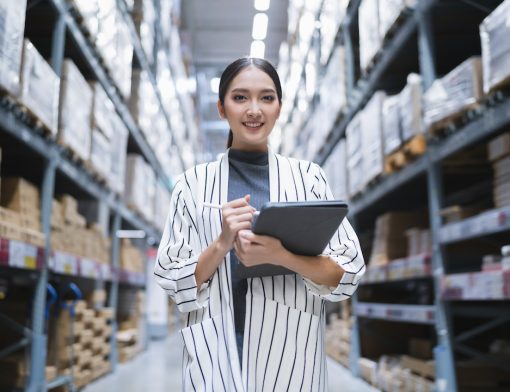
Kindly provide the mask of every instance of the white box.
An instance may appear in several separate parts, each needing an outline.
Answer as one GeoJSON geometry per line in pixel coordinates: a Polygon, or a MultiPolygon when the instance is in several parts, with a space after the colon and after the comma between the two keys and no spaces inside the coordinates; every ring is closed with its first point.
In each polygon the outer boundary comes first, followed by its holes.
{"type": "Polygon", "coordinates": [[[359,9],[359,40],[360,60],[360,64],[362,71],[366,71],[370,63],[381,47],[382,41],[379,31],[379,0],[362,0],[359,9]]]}
{"type": "Polygon", "coordinates": [[[382,109],[382,120],[383,124],[382,128],[384,143],[384,155],[388,155],[392,153],[400,147],[402,143],[402,134],[400,124],[399,95],[392,95],[385,98],[382,109]]]}
{"type": "Polygon", "coordinates": [[[361,128],[362,124],[362,119],[363,112],[361,111],[356,114],[348,125],[346,130],[347,158],[347,170],[349,174],[348,179],[348,188],[349,196],[352,197],[361,191],[365,185],[363,172],[364,168],[363,164],[362,143],[362,132],[361,128]]]}
{"type": "Polygon", "coordinates": [[[112,188],[116,193],[121,194],[123,193],[125,186],[125,181],[126,161],[127,153],[128,131],[125,125],[116,112],[111,115],[110,121],[112,125],[112,139],[114,142],[111,146],[111,163],[110,184],[112,188]]]}
{"type": "Polygon", "coordinates": [[[388,32],[395,23],[406,8],[411,8],[415,6],[416,0],[379,0],[379,32],[381,39],[385,38],[388,32]]]}
{"type": "Polygon", "coordinates": [[[363,164],[364,182],[368,183],[379,175],[383,173],[384,169],[383,136],[382,138],[382,107],[386,94],[381,91],[376,91],[363,110],[363,114],[361,118],[362,144],[363,164]]]}
{"type": "Polygon", "coordinates": [[[409,139],[418,134],[423,133],[422,112],[422,84],[421,76],[417,74],[409,74],[407,78],[407,83],[405,87],[399,94],[399,109],[400,125],[402,132],[403,143],[409,139]]]}
{"type": "Polygon", "coordinates": [[[92,139],[91,142],[90,161],[92,165],[98,173],[102,175],[105,179],[109,179],[111,171],[111,159],[112,157],[111,144],[107,137],[101,132],[97,129],[93,129],[91,135],[92,139]]]}
{"type": "Polygon", "coordinates": [[[101,131],[108,139],[112,139],[113,131],[111,122],[111,118],[115,111],[115,109],[112,102],[99,82],[92,82],[93,97],[92,120],[91,126],[101,131]]]}
{"type": "Polygon", "coordinates": [[[57,125],[59,110],[59,94],[60,80],[51,67],[39,53],[30,41],[25,39],[23,49],[23,64],[21,80],[21,92],[19,99],[50,131],[53,135],[57,135],[57,125]]]}
{"type": "Polygon", "coordinates": [[[16,1],[8,0],[0,0],[0,86],[16,97],[20,92],[20,74],[22,59],[23,41],[26,7],[26,0],[20,0],[16,1]]]}
{"type": "Polygon", "coordinates": [[[89,159],[91,142],[91,125],[92,101],[93,97],[91,88],[74,63],[67,58],[63,63],[62,72],[62,77],[60,93],[59,128],[58,138],[60,142],[70,148],[85,161],[89,159]]]}

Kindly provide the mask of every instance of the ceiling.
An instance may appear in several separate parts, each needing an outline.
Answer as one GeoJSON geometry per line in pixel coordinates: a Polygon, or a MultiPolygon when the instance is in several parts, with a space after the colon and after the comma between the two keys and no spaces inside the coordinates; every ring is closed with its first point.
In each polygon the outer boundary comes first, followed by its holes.
{"type": "MultiPolygon", "coordinates": [[[[197,97],[200,120],[200,127],[203,133],[204,145],[212,157],[224,149],[228,127],[227,123],[219,120],[216,107],[217,95],[211,91],[210,84],[211,78],[220,77],[222,71],[229,63],[236,59],[250,54],[250,45],[253,40],[251,35],[254,15],[260,11],[255,10],[253,0],[182,0],[181,5],[181,35],[183,43],[190,47],[192,67],[197,79],[197,97]]],[[[266,12],[269,18],[267,36],[264,41],[266,46],[265,58],[277,66],[280,45],[287,37],[287,19],[288,0],[272,0],[269,8],[266,12]]]]}

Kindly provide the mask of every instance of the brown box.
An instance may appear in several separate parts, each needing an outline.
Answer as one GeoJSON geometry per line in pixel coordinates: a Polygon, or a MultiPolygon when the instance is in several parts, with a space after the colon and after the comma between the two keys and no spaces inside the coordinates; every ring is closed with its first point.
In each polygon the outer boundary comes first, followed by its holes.
{"type": "Polygon", "coordinates": [[[9,223],[0,221],[0,238],[10,239],[11,240],[22,241],[23,235],[22,237],[21,229],[17,226],[15,226],[9,223]]]}
{"type": "Polygon", "coordinates": [[[358,358],[358,362],[360,369],[361,377],[370,384],[375,386],[377,383],[377,362],[374,361],[367,358],[358,358]]]}
{"type": "Polygon", "coordinates": [[[21,218],[19,212],[9,209],[1,207],[0,208],[0,222],[4,223],[8,223],[15,226],[21,226],[21,218]]]}
{"type": "Polygon", "coordinates": [[[403,355],[401,361],[402,367],[410,369],[411,371],[424,377],[435,379],[435,360],[424,360],[405,355],[403,355]]]}
{"type": "Polygon", "coordinates": [[[483,211],[481,208],[475,207],[468,207],[456,205],[441,209],[440,214],[443,218],[443,223],[446,224],[457,222],[467,218],[478,214],[483,211]]]}
{"type": "Polygon", "coordinates": [[[433,351],[432,353],[433,346],[433,342],[429,339],[425,339],[411,338],[409,342],[409,352],[411,356],[417,358],[427,360],[433,358],[433,351]]]}
{"type": "Polygon", "coordinates": [[[40,215],[39,194],[39,190],[30,182],[20,177],[8,177],[2,179],[1,205],[15,211],[29,215],[40,215]]]}
{"type": "Polygon", "coordinates": [[[488,144],[488,156],[490,161],[495,161],[508,155],[510,155],[510,132],[507,132],[491,140],[488,144]]]}

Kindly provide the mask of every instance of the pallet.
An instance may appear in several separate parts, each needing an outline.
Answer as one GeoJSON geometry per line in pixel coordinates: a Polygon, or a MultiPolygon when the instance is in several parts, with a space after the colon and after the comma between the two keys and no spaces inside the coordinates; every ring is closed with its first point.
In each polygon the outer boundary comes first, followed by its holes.
{"type": "Polygon", "coordinates": [[[414,136],[406,142],[395,152],[386,156],[384,164],[384,173],[389,174],[397,171],[401,169],[414,160],[425,153],[427,147],[425,135],[419,134],[414,136]]]}
{"type": "Polygon", "coordinates": [[[466,106],[458,111],[444,118],[429,125],[427,130],[429,134],[436,136],[441,136],[455,132],[462,126],[471,121],[480,115],[482,111],[482,106],[480,102],[476,102],[466,106]]]}

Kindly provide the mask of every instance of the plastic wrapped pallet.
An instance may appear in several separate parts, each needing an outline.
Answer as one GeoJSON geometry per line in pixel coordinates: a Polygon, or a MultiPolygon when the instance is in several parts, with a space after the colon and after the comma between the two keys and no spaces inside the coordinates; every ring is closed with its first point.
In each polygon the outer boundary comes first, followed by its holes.
{"type": "Polygon", "coordinates": [[[90,158],[91,135],[91,126],[90,121],[92,110],[92,103],[93,97],[91,88],[74,63],[70,60],[66,59],[63,64],[62,71],[62,78],[60,94],[59,127],[58,140],[71,149],[81,158],[86,161],[90,158]]]}
{"type": "Polygon", "coordinates": [[[110,119],[112,126],[112,141],[114,141],[111,146],[111,162],[110,185],[111,187],[116,193],[121,194],[124,192],[125,184],[126,159],[127,155],[128,130],[116,112],[114,112],[110,119]]]}
{"type": "Polygon", "coordinates": [[[347,183],[348,179],[346,153],[346,139],[344,138],[339,141],[326,162],[324,166],[324,170],[330,184],[332,192],[335,198],[344,200],[348,199],[347,183]]]}
{"type": "Polygon", "coordinates": [[[422,95],[421,76],[417,74],[409,74],[407,78],[407,83],[405,87],[399,94],[399,111],[400,125],[402,132],[403,143],[418,134],[423,133],[422,116],[422,95]]]}
{"type": "Polygon", "coordinates": [[[510,9],[510,0],[505,0],[488,16],[484,20],[480,26],[480,32],[482,52],[484,91],[487,93],[510,81],[510,67],[508,66],[510,59],[510,41],[507,39],[510,34],[510,25],[509,21],[510,9]]]}
{"type": "Polygon", "coordinates": [[[359,9],[359,29],[360,63],[362,71],[367,71],[372,60],[379,50],[382,42],[379,30],[379,0],[362,0],[359,9]]]}
{"type": "Polygon", "coordinates": [[[44,125],[53,135],[57,135],[57,129],[60,80],[50,66],[39,53],[30,41],[25,40],[23,47],[23,60],[21,82],[21,93],[19,99],[44,125]]]}
{"type": "Polygon", "coordinates": [[[483,97],[482,84],[482,65],[480,57],[476,56],[468,59],[440,79],[435,80],[431,86],[423,95],[424,124],[428,129],[436,124],[449,117],[478,102],[483,97]]]}
{"type": "Polygon", "coordinates": [[[99,130],[110,140],[112,139],[113,129],[112,130],[111,118],[114,114],[115,109],[112,102],[101,85],[97,82],[92,83],[93,97],[92,120],[92,127],[99,130]]]}
{"type": "Polygon", "coordinates": [[[97,129],[92,129],[92,135],[90,157],[90,161],[93,167],[103,178],[108,179],[110,175],[111,169],[111,160],[112,156],[111,145],[110,141],[102,132],[97,129]]]}
{"type": "Polygon", "coordinates": [[[382,128],[384,143],[383,142],[384,152],[385,155],[390,154],[399,148],[402,143],[402,137],[400,125],[399,95],[394,95],[392,96],[387,96],[384,100],[382,107],[382,128]]]}
{"type": "Polygon", "coordinates": [[[81,17],[86,28],[92,37],[92,41],[94,41],[98,33],[99,25],[99,21],[98,17],[99,11],[99,0],[71,0],[70,2],[72,3],[78,12],[81,17]]]}
{"type": "Polygon", "coordinates": [[[351,197],[362,191],[365,184],[363,172],[364,168],[363,165],[362,142],[362,132],[361,128],[362,124],[362,112],[358,112],[347,126],[346,133],[348,183],[348,187],[349,197],[351,197]]]}
{"type": "Polygon", "coordinates": [[[155,24],[156,20],[156,13],[153,1],[151,0],[135,0],[132,14],[136,29],[142,46],[149,62],[153,64],[154,58],[155,24]]]}
{"type": "Polygon", "coordinates": [[[20,89],[20,71],[22,58],[23,40],[25,20],[26,4],[26,0],[13,1],[5,0],[0,0],[0,87],[16,97],[19,93],[20,89]]]}
{"type": "Polygon", "coordinates": [[[400,16],[407,8],[411,8],[415,6],[417,0],[379,0],[379,31],[381,39],[384,39],[387,34],[392,27],[396,22],[400,16]]]}
{"type": "Polygon", "coordinates": [[[383,173],[384,169],[383,141],[382,132],[382,107],[386,94],[381,91],[376,91],[363,110],[363,114],[361,120],[363,167],[364,183],[368,183],[379,175],[383,173]]]}
{"type": "Polygon", "coordinates": [[[128,154],[126,162],[126,175],[124,195],[124,200],[128,206],[143,214],[146,212],[147,188],[147,165],[142,156],[135,154],[128,154]]]}

